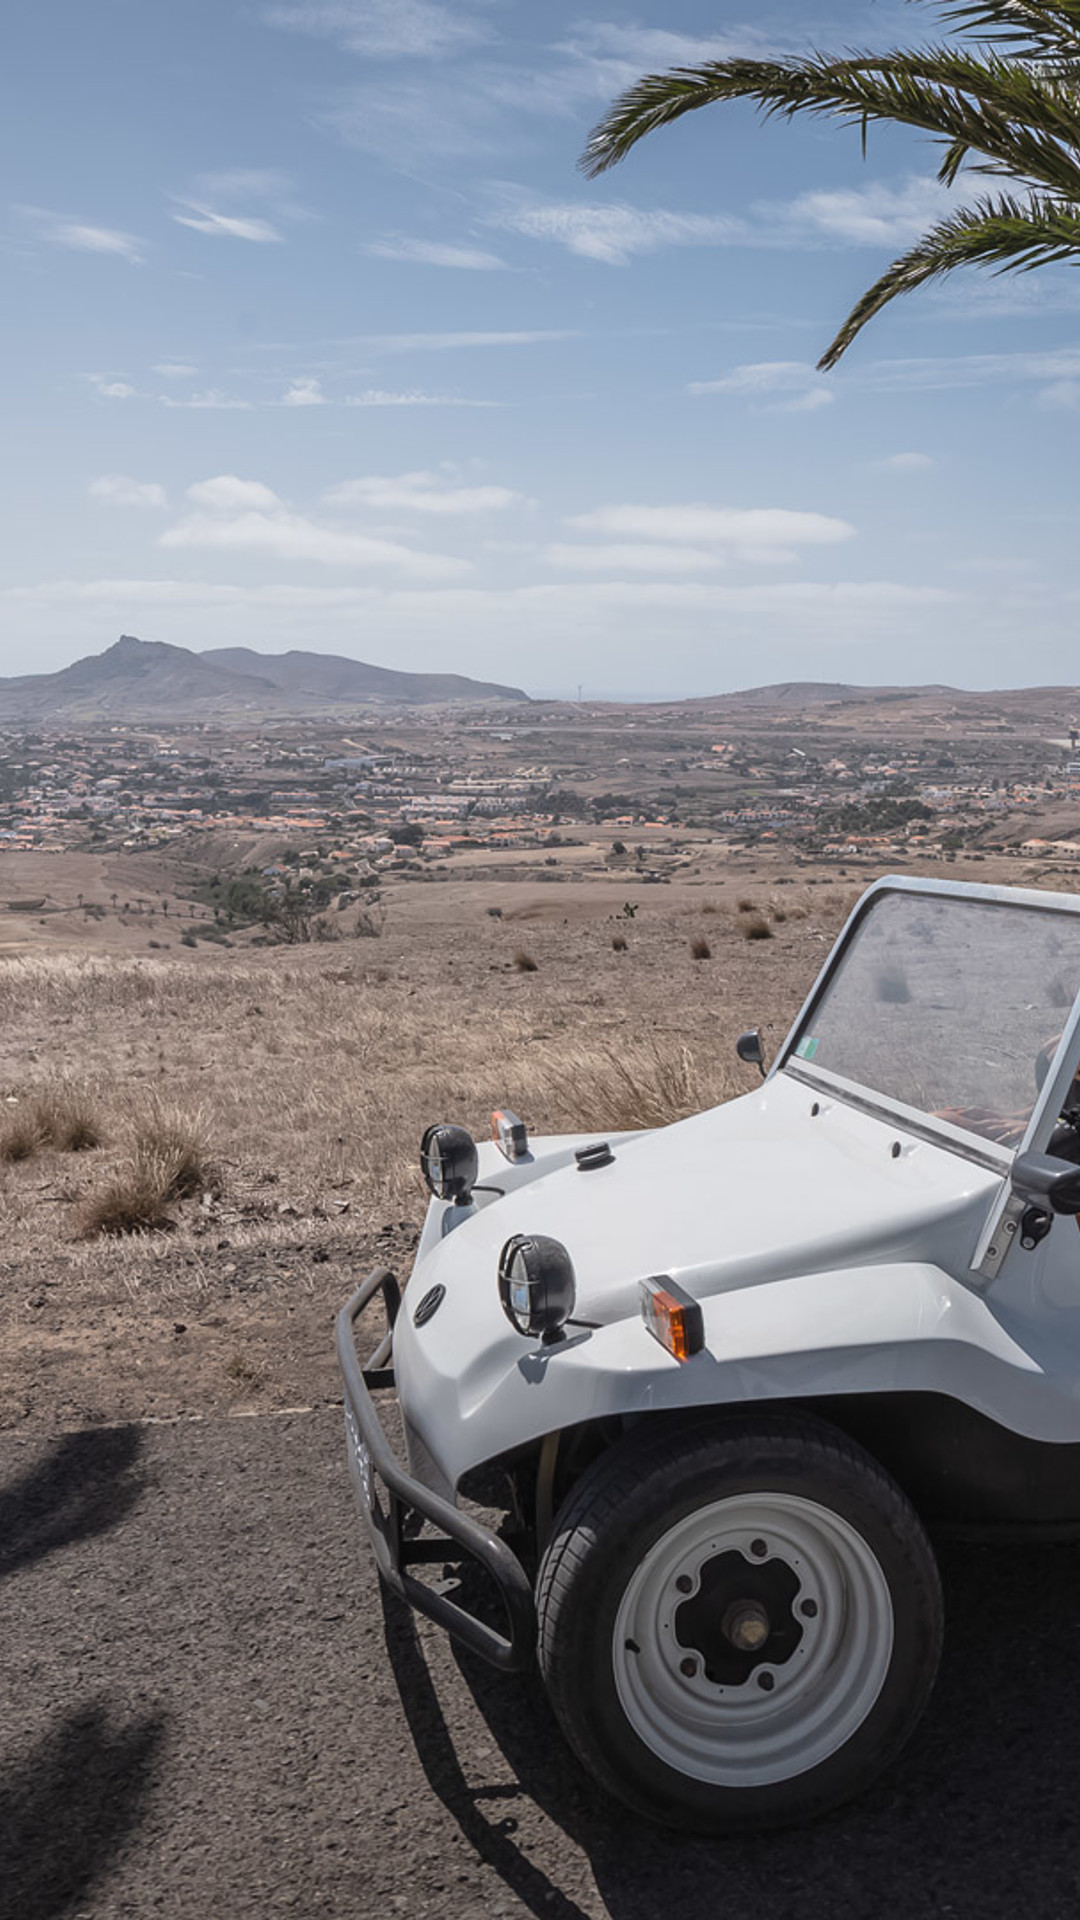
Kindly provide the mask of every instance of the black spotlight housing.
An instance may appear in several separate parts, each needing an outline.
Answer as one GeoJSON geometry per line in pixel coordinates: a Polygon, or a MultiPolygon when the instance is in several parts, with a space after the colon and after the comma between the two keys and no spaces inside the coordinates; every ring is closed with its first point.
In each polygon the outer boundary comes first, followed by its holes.
{"type": "Polygon", "coordinates": [[[498,1279],[500,1301],[511,1324],[525,1337],[540,1337],[544,1344],[551,1344],[563,1338],[563,1327],[575,1308],[576,1279],[569,1253],[561,1243],[550,1237],[535,1235],[515,1235],[505,1243],[499,1258],[498,1279]]]}
{"type": "Polygon", "coordinates": [[[466,1129],[455,1125],[437,1124],[426,1129],[421,1142],[421,1166],[427,1186],[434,1196],[462,1205],[468,1204],[478,1175],[478,1151],[475,1141],[466,1129]]]}

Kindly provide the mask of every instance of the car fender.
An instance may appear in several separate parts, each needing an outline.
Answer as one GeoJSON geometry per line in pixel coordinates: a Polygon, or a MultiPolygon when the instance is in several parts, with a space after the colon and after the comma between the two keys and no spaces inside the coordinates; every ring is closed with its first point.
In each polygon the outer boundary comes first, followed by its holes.
{"type": "Polygon", "coordinates": [[[922,1391],[949,1395],[1019,1434],[1042,1440],[1080,1441],[1080,1412],[1065,1380],[1057,1383],[996,1317],[990,1302],[931,1264],[901,1263],[815,1273],[712,1296],[702,1301],[705,1339],[702,1351],[683,1363],[667,1353],[637,1314],[598,1328],[571,1327],[564,1339],[548,1346],[501,1330],[478,1364],[463,1375],[439,1368],[439,1343],[419,1340],[404,1312],[395,1335],[398,1388],[407,1427],[451,1487],[471,1468],[571,1426],[601,1418],[859,1394],[922,1391]]]}

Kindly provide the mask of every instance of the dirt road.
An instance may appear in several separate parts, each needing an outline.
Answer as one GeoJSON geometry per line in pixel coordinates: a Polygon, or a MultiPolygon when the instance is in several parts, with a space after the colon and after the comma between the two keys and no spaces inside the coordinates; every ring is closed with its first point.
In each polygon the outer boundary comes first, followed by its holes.
{"type": "Polygon", "coordinates": [[[879,1920],[879,1916],[1075,1916],[1080,1895],[1080,1612],[1077,1548],[950,1550],[946,1555],[949,1653],[929,1721],[900,1770],[855,1807],[811,1831],[716,1846],[650,1831],[598,1799],[561,1745],[535,1683],[502,1680],[381,1604],[375,1580],[358,1548],[336,1414],[319,1414],[89,1431],[58,1439],[0,1441],[0,1658],[5,1672],[0,1737],[0,1912],[5,1920],[244,1920],[256,1916],[552,1916],[554,1920],[717,1920],[879,1920]]]}

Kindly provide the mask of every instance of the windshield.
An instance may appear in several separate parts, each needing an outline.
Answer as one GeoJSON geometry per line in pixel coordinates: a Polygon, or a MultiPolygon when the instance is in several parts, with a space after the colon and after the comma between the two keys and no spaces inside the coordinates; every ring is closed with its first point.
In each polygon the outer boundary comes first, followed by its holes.
{"type": "Polygon", "coordinates": [[[1010,1147],[1021,1138],[1080,985],[1080,916],[1020,905],[898,892],[880,896],[849,941],[837,970],[799,1033],[793,1055],[882,1095],[1010,1147]]]}

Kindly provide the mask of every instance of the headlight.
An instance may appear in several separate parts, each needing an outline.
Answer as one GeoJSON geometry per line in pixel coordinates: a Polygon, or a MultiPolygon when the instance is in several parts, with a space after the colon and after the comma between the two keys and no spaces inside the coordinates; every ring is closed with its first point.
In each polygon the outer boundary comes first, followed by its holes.
{"type": "Polygon", "coordinates": [[[499,1296],[505,1313],[519,1333],[527,1337],[540,1336],[546,1345],[558,1340],[575,1304],[576,1284],[573,1266],[566,1248],[556,1240],[542,1236],[516,1235],[506,1242],[500,1255],[498,1273],[499,1296]]]}
{"type": "Polygon", "coordinates": [[[421,1145],[421,1166],[427,1186],[434,1196],[463,1205],[469,1201],[478,1174],[478,1154],[476,1144],[466,1129],[456,1126],[439,1124],[429,1127],[424,1134],[421,1145]]]}

